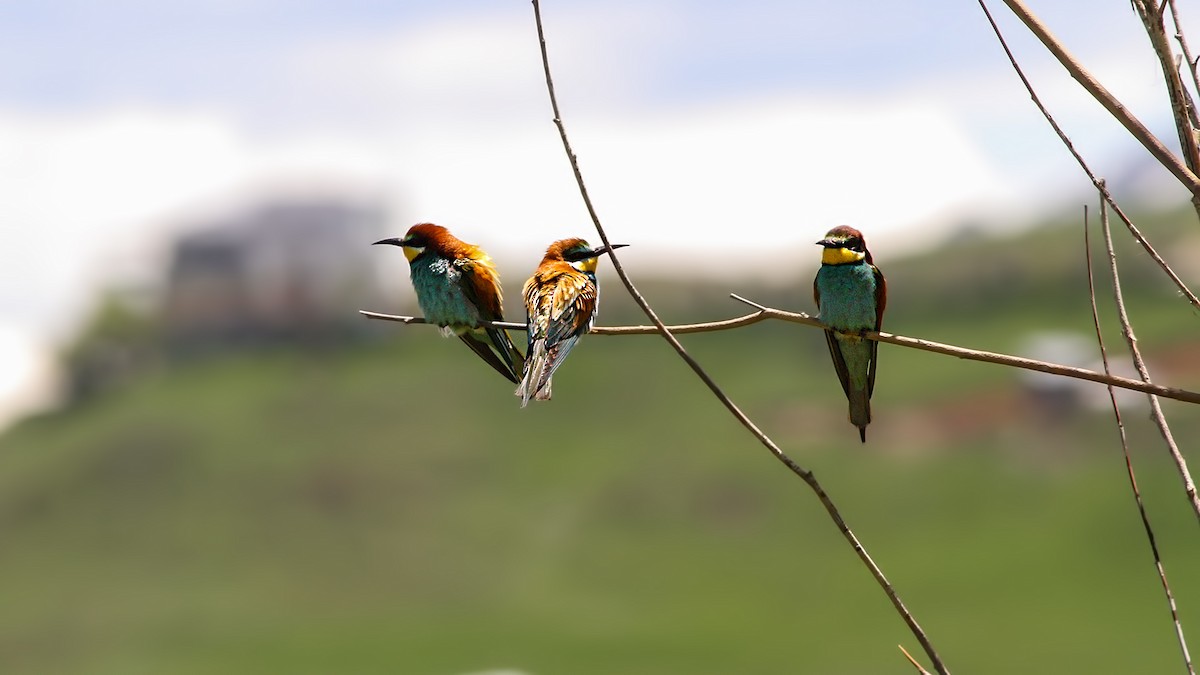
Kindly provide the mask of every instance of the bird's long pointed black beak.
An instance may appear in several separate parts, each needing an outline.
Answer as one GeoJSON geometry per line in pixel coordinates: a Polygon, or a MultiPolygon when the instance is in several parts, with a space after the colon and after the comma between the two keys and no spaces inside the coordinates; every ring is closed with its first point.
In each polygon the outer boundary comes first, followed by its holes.
{"type": "Polygon", "coordinates": [[[372,245],[384,244],[400,246],[404,246],[402,238],[397,237],[393,237],[380,240],[372,243],[372,245]]]}
{"type": "Polygon", "coordinates": [[[842,242],[827,238],[815,242],[816,245],[822,246],[826,248],[838,248],[842,246],[842,242]]]}
{"type": "Polygon", "coordinates": [[[609,246],[603,246],[595,248],[592,252],[592,256],[598,257],[598,256],[616,249],[629,246],[628,244],[612,244],[609,246]]]}

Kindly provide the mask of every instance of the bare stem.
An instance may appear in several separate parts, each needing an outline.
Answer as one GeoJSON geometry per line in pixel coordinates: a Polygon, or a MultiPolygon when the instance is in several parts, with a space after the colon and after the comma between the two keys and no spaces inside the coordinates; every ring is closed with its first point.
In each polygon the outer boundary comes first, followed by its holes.
{"type": "MultiPolygon", "coordinates": [[[[1137,346],[1137,342],[1124,303],[1106,209],[1101,209],[1101,223],[1113,281],[1114,294],[1119,320],[1135,366],[1142,380],[1148,384],[1151,380],[1149,372],[1137,346]]],[[[1200,499],[1185,459],[1179,450],[1162,411],[1158,397],[1153,394],[1148,394],[1152,416],[1164,440],[1181,476],[1185,493],[1200,521],[1200,499]]]]}
{"type": "MultiPolygon", "coordinates": [[[[1138,510],[1173,622],[1177,641],[1180,646],[1188,675],[1196,675],[1194,670],[1174,596],[1171,590],[1157,545],[1155,535],[1139,489],[1131,459],[1127,438],[1114,388],[1110,383],[1107,387],[1121,444],[1130,487],[1138,510]]],[[[1087,210],[1085,205],[1084,218],[1084,239],[1091,308],[1099,348],[1106,375],[1112,375],[1100,324],[1096,298],[1087,210]]]]}
{"type": "MultiPolygon", "coordinates": [[[[654,325],[662,336],[734,417],[769,451],[812,489],[837,527],[870,571],[911,631],[921,644],[940,675],[948,675],[948,671],[922,629],[877,565],[845,522],[838,509],[812,473],[798,465],[781,450],[723,391],[694,358],[690,356],[679,341],[659,318],[632,282],[616,255],[609,251],[614,268],[630,295],[654,325]]],[[[607,246],[610,242],[590,199],[579,165],[562,121],[549,63],[539,1],[532,0],[543,68],[554,121],[581,195],[594,226],[603,243],[607,246]]]]}
{"type": "Polygon", "coordinates": [[[1198,199],[1200,199],[1200,179],[1170,151],[1113,95],[1051,34],[1048,28],[1019,0],[1003,0],[1009,8],[1060,62],[1069,73],[1074,78],[1140,142],[1166,168],[1198,199]]]}
{"type": "MultiPolygon", "coordinates": [[[[1154,51],[1158,58],[1165,81],[1180,144],[1187,167],[1195,174],[1200,163],[1200,148],[1198,148],[1194,125],[1195,112],[1179,71],[1179,63],[1171,47],[1169,38],[1166,32],[1163,11],[1166,6],[1165,0],[1161,7],[1153,0],[1132,0],[1132,4],[1140,18],[1149,38],[1154,51]]],[[[1193,196],[1192,203],[1200,215],[1200,197],[1193,196]]]]}
{"type": "Polygon", "coordinates": [[[930,675],[930,674],[902,645],[897,645],[900,650],[911,665],[922,675],[930,675]]]}
{"type": "MultiPolygon", "coordinates": [[[[1200,75],[1197,70],[1197,61],[1193,56],[1185,36],[1175,0],[1167,0],[1172,16],[1172,21],[1176,29],[1175,37],[1179,44],[1190,72],[1192,84],[1195,91],[1200,92],[1200,75]]],[[[1194,102],[1190,103],[1189,110],[1192,116],[1190,120],[1194,128],[1200,128],[1200,123],[1197,119],[1197,114],[1194,102]]]]}
{"type": "MultiPolygon", "coordinates": [[[[983,0],[978,1],[1011,64],[1035,104],[1068,150],[1109,205],[1122,221],[1133,236],[1172,281],[1193,306],[1200,310],[1200,300],[1158,253],[1118,205],[1105,185],[1090,168],[1053,117],[1043,104],[1009,48],[999,28],[983,0]]],[[[1028,10],[1016,0],[1004,0],[1017,13],[1056,55],[1062,50],[1060,60],[1067,59],[1064,63],[1073,74],[1079,72],[1086,76],[1087,81],[1095,82],[1054,39],[1028,10]]],[[[1194,181],[1198,179],[1185,167],[1179,166],[1194,181]]],[[[1177,165],[1179,160],[1164,149],[1162,149],[1177,165]]],[[[1193,195],[1200,195],[1199,191],[1193,190],[1193,195]]]]}
{"type": "MultiPolygon", "coordinates": [[[[952,356],[963,359],[997,364],[1101,383],[1120,388],[1192,403],[1200,403],[1200,393],[1043,361],[980,350],[976,350],[919,338],[908,337],[884,332],[867,331],[863,335],[869,339],[909,348],[952,356]]],[[[822,329],[828,328],[818,320],[806,314],[789,312],[764,306],[733,294],[734,299],[754,307],[759,311],[742,316],[720,321],[668,326],[663,326],[672,334],[704,333],[735,329],[770,320],[779,320],[822,329]]],[[[662,334],[657,325],[636,325],[632,326],[594,326],[590,333],[596,335],[635,335],[662,334]]],[[[426,324],[422,317],[395,315],[359,310],[367,318],[410,324],[426,324]]],[[[489,322],[485,325],[512,330],[526,330],[525,324],[512,322],[489,322]]]]}
{"type": "Polygon", "coordinates": [[[1191,120],[1186,92],[1179,71],[1179,67],[1166,32],[1163,14],[1157,2],[1144,0],[1131,0],[1133,5],[1141,20],[1157,56],[1164,76],[1180,143],[1187,166],[1194,174],[1200,161],[1200,154],[1191,120]]]}

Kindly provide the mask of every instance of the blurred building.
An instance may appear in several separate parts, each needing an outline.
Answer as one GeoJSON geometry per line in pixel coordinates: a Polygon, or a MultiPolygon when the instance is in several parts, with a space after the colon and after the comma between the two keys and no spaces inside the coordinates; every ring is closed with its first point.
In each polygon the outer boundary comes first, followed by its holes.
{"type": "Polygon", "coordinates": [[[356,310],[381,294],[369,244],[380,237],[386,214],[381,204],[325,198],[282,200],[263,204],[225,221],[200,224],[174,243],[164,296],[162,316],[166,342],[174,354],[238,345],[289,342],[335,341],[363,333],[366,323],[356,310]]]}
{"type": "MultiPolygon", "coordinates": [[[[1106,386],[1098,383],[1031,370],[1021,370],[1019,375],[1023,393],[1035,414],[1044,422],[1059,423],[1085,412],[1106,412],[1112,408],[1106,386]]],[[[1034,359],[1101,372],[1105,369],[1103,363],[1098,357],[1098,347],[1094,340],[1081,333],[1057,331],[1041,331],[1026,336],[1019,351],[1034,359]]],[[[1141,409],[1146,407],[1146,395],[1118,388],[1115,392],[1119,404],[1123,408],[1141,409]]],[[[1125,354],[1112,354],[1110,366],[1113,374],[1133,379],[1139,378],[1125,354]]]]}

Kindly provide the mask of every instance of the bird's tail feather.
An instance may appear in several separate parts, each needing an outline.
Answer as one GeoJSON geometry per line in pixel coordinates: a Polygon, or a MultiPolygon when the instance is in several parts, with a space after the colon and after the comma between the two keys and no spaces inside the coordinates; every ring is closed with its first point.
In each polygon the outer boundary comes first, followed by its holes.
{"type": "Polygon", "coordinates": [[[517,348],[506,330],[488,327],[486,332],[499,355],[514,376],[513,380],[520,377],[523,372],[525,358],[517,348]]]}
{"type": "Polygon", "coordinates": [[[849,409],[849,418],[851,423],[859,429],[861,442],[865,443],[866,427],[871,422],[871,416],[869,394],[865,389],[852,390],[848,393],[849,409]]]}
{"type": "Polygon", "coordinates": [[[550,361],[543,339],[537,339],[532,345],[526,359],[523,377],[515,393],[522,398],[522,407],[526,406],[530,400],[551,400],[551,386],[549,366],[550,361]]]}
{"type": "Polygon", "coordinates": [[[514,383],[518,382],[517,376],[509,366],[497,356],[489,343],[482,340],[477,337],[472,333],[463,333],[457,336],[481,358],[507,379],[514,383]]]}

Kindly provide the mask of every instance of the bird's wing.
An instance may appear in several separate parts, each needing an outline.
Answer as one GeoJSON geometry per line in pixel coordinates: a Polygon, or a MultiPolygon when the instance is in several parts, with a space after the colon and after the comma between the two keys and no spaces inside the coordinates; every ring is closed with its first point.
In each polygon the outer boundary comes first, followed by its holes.
{"type": "Polygon", "coordinates": [[[586,274],[577,272],[572,274],[564,273],[559,276],[553,286],[553,294],[550,300],[550,318],[547,335],[548,344],[579,338],[589,330],[593,319],[596,306],[597,295],[595,282],[586,274]]]}
{"type": "Polygon", "coordinates": [[[826,330],[825,335],[830,353],[837,376],[847,398],[851,395],[850,377],[847,365],[835,332],[831,330],[826,330]]]}
{"type": "MultiPolygon", "coordinates": [[[[503,321],[502,293],[498,273],[488,257],[476,258],[464,257],[456,260],[455,264],[462,273],[458,283],[466,299],[477,308],[481,319],[488,321],[503,321]]],[[[512,381],[518,382],[524,366],[524,357],[515,346],[506,330],[489,326],[484,329],[493,348],[488,348],[488,343],[473,337],[460,336],[479,356],[512,381]]]]}
{"type": "Polygon", "coordinates": [[[459,281],[460,287],[467,299],[477,308],[482,319],[490,321],[503,321],[503,312],[502,291],[498,274],[490,259],[458,258],[454,263],[461,273],[459,281]]]}
{"type": "Polygon", "coordinates": [[[546,341],[550,320],[550,308],[553,301],[554,283],[557,274],[552,270],[543,270],[539,269],[523,284],[522,295],[526,311],[527,337],[527,351],[526,362],[521,383],[516,392],[522,399],[522,407],[526,406],[529,400],[536,398],[548,398],[548,392],[543,393],[545,384],[549,379],[549,374],[546,341]]]}
{"type": "Polygon", "coordinates": [[[877,267],[872,266],[872,270],[874,275],[875,287],[876,315],[875,331],[881,330],[883,315],[886,307],[887,295],[886,282],[884,277],[877,267]]]}
{"type": "MultiPolygon", "coordinates": [[[[511,364],[506,362],[496,355],[489,343],[478,338],[473,332],[459,334],[459,338],[481,358],[507,379],[515,383],[519,382],[517,374],[521,371],[514,371],[511,364]]],[[[493,329],[487,331],[490,337],[493,329]]]]}
{"type": "Polygon", "coordinates": [[[538,392],[547,386],[553,374],[563,362],[583,334],[589,330],[596,305],[596,290],[594,282],[584,273],[573,274],[564,272],[546,278],[539,288],[537,314],[539,324],[531,333],[533,339],[542,341],[538,353],[540,361],[535,368],[539,374],[533,391],[538,392]]]}
{"type": "MultiPolygon", "coordinates": [[[[827,329],[825,335],[828,347],[837,376],[846,396],[850,397],[850,378],[848,368],[835,332],[827,329]]],[[[815,277],[813,287],[814,300],[819,312],[821,307],[820,291],[815,277]]]]}
{"type": "Polygon", "coordinates": [[[544,302],[548,301],[547,295],[548,287],[542,274],[536,272],[523,284],[522,295],[526,311],[528,343],[531,350],[534,340],[545,337],[548,312],[543,312],[541,308],[544,302]]]}
{"type": "MultiPolygon", "coordinates": [[[[872,269],[874,275],[875,289],[876,321],[874,327],[875,332],[881,331],[883,315],[886,307],[887,293],[885,277],[873,264],[872,269]]],[[[877,358],[878,341],[870,340],[870,363],[867,382],[867,391],[868,397],[872,396],[875,381],[877,358]]]]}

